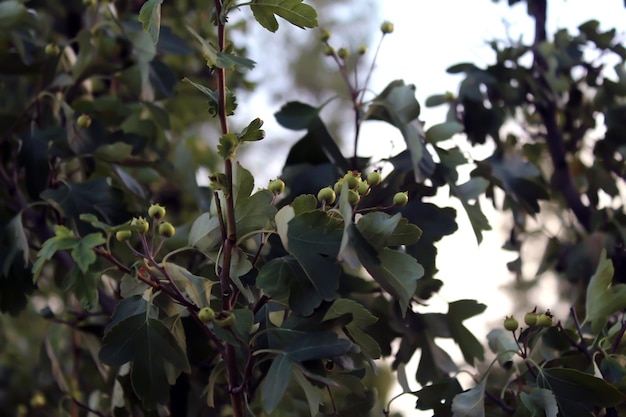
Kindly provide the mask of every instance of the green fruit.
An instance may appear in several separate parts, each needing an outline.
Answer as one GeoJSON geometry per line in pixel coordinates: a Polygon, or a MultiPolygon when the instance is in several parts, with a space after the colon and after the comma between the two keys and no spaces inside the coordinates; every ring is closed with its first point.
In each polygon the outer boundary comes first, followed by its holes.
{"type": "Polygon", "coordinates": [[[531,312],[527,312],[524,317],[524,321],[526,325],[531,327],[536,325],[538,320],[538,315],[534,310],[531,312]]]}
{"type": "Polygon", "coordinates": [[[271,180],[268,186],[268,190],[277,195],[282,193],[284,191],[285,187],[285,182],[280,179],[271,180]]]}
{"type": "Polygon", "coordinates": [[[372,187],[376,186],[381,183],[382,179],[382,178],[381,174],[377,171],[372,171],[374,172],[370,172],[367,176],[367,181],[371,188],[372,187]]]}
{"type": "Polygon", "coordinates": [[[228,314],[225,318],[221,319],[219,319],[215,321],[218,326],[222,328],[228,328],[234,326],[236,323],[236,318],[232,313],[228,313],[228,314]]]}
{"type": "Polygon", "coordinates": [[[553,325],[553,319],[551,314],[548,311],[538,316],[537,321],[537,325],[543,327],[549,327],[553,325]]]}
{"type": "Polygon", "coordinates": [[[323,42],[327,42],[330,38],[332,34],[329,30],[323,29],[320,34],[320,40],[323,42]]]}
{"type": "Polygon", "coordinates": [[[60,51],[59,47],[55,44],[49,43],[51,44],[47,44],[45,48],[45,54],[48,56],[57,56],[60,52],[60,51]]]}
{"type": "Polygon", "coordinates": [[[406,205],[408,202],[408,193],[406,192],[399,192],[395,194],[393,198],[393,202],[394,206],[398,207],[402,207],[406,205]]]}
{"type": "Polygon", "coordinates": [[[509,331],[514,331],[518,329],[519,325],[518,321],[512,316],[507,316],[504,321],[503,325],[506,330],[509,331]]]}
{"type": "Polygon", "coordinates": [[[141,233],[146,233],[149,229],[149,223],[142,217],[138,217],[140,218],[134,218],[131,222],[131,226],[138,226],[137,232],[141,233]]]}
{"type": "Polygon", "coordinates": [[[355,205],[359,202],[360,198],[359,194],[354,190],[350,189],[348,193],[348,201],[350,205],[355,205]]]}
{"type": "Polygon", "coordinates": [[[335,191],[336,195],[339,195],[341,192],[343,185],[343,179],[340,179],[334,184],[333,189],[335,191]]]}
{"type": "Polygon", "coordinates": [[[151,218],[158,219],[160,219],[164,217],[166,213],[166,209],[162,206],[158,204],[153,204],[149,207],[148,214],[151,218]]]}
{"type": "Polygon", "coordinates": [[[383,34],[389,34],[393,32],[394,30],[394,24],[388,21],[385,21],[381,24],[380,29],[383,34]]]}
{"type": "Polygon", "coordinates": [[[162,237],[169,238],[175,235],[175,229],[171,223],[168,222],[164,222],[159,225],[158,231],[159,235],[164,236],[162,237]]]}
{"type": "Polygon", "coordinates": [[[334,190],[330,187],[321,188],[317,195],[317,197],[318,201],[323,202],[326,204],[332,204],[335,202],[336,198],[336,194],[334,190]]]}
{"type": "Polygon", "coordinates": [[[355,190],[358,186],[361,180],[359,171],[349,171],[344,175],[343,180],[348,183],[348,188],[355,190]]]}
{"type": "Polygon", "coordinates": [[[205,307],[200,310],[198,314],[198,318],[204,323],[208,323],[212,322],[215,318],[216,314],[214,310],[210,307],[205,307]]]}
{"type": "Polygon", "coordinates": [[[78,127],[83,128],[87,128],[90,126],[92,121],[90,116],[89,116],[85,114],[82,114],[78,117],[77,122],[78,127]]]}
{"type": "Polygon", "coordinates": [[[117,241],[118,240],[120,242],[128,241],[131,237],[132,235],[132,231],[128,230],[119,230],[121,231],[117,231],[115,235],[117,241]]]}
{"type": "Polygon", "coordinates": [[[356,190],[360,196],[364,196],[368,195],[370,191],[370,187],[368,182],[366,181],[361,181],[356,190]]]}
{"type": "Polygon", "coordinates": [[[348,49],[343,47],[341,48],[339,48],[337,52],[338,57],[345,60],[345,59],[349,57],[350,53],[348,49]]]}
{"type": "Polygon", "coordinates": [[[329,46],[326,46],[324,49],[324,55],[328,56],[332,56],[335,55],[335,51],[333,47],[329,46]]]}
{"type": "Polygon", "coordinates": [[[357,50],[357,53],[360,55],[364,55],[367,51],[367,46],[363,45],[360,45],[357,50]]]}

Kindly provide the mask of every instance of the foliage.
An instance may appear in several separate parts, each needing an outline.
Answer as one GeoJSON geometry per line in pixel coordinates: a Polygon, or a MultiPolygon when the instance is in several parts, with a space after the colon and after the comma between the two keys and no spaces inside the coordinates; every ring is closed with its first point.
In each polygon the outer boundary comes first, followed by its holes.
{"type": "MultiPolygon", "coordinates": [[[[312,415],[390,415],[393,404],[378,359],[387,358],[404,394],[416,396],[416,409],[433,411],[436,416],[532,415],[565,416],[618,415],[625,410],[624,308],[625,222],[620,194],[626,157],[623,143],[626,51],[613,31],[600,32],[598,21],[581,24],[578,35],[559,30],[551,40],[545,32],[546,1],[528,0],[528,10],[538,29],[534,44],[492,42],[497,61],[484,69],[465,62],[448,70],[466,75],[457,92],[430,97],[426,105],[450,105],[446,121],[425,126],[412,86],[398,79],[370,99],[368,85],[375,59],[361,46],[353,59],[348,48],[334,49],[329,32],[321,33],[326,55],[336,66],[349,93],[355,152],[344,155],[320,114],[321,107],[301,102],[287,102],[275,115],[286,129],[302,132],[291,148],[280,179],[256,189],[254,175],[237,161],[237,153],[266,137],[261,119],[231,128],[237,92],[250,85],[246,78],[255,65],[242,48],[229,43],[226,30],[238,30],[233,18],[242,12],[271,32],[279,30],[279,18],[302,29],[317,27],[317,11],[300,0],[143,2],[33,2],[0,2],[0,78],[4,89],[0,104],[2,270],[0,277],[0,307],[3,323],[0,383],[11,395],[0,397],[0,408],[16,415],[312,415]],[[518,253],[547,210],[559,214],[563,232],[549,237],[538,275],[553,268],[581,289],[567,319],[534,310],[527,314],[522,328],[509,316],[505,330],[493,329],[486,342],[495,356],[486,370],[476,363],[489,359],[482,344],[463,324],[487,308],[476,300],[451,301],[446,313],[431,313],[424,304],[444,285],[437,277],[435,243],[457,230],[456,211],[427,201],[445,188],[461,202],[479,243],[490,225],[479,204],[487,198],[513,218],[507,248],[518,253]],[[407,148],[388,160],[371,160],[356,154],[360,131],[373,119],[397,128],[407,148]],[[452,339],[475,376],[475,385],[463,389],[453,356],[436,342],[442,338],[452,339]],[[461,132],[471,145],[493,142],[495,150],[486,160],[470,162],[451,138],[461,132]],[[188,127],[213,118],[216,148],[208,150],[190,135],[188,127]],[[418,353],[420,359],[414,378],[421,388],[411,392],[404,366],[418,353]],[[609,76],[604,61],[585,58],[588,51],[615,56],[620,62],[609,76]],[[211,187],[199,187],[194,179],[199,166],[211,170],[211,187]],[[470,180],[461,179],[457,168],[472,163],[470,180]],[[507,123],[518,123],[523,133],[510,133],[507,123]],[[20,364],[28,358],[39,358],[31,368],[20,364]]],[[[393,23],[381,24],[381,41],[393,32],[393,23]]],[[[521,276],[521,256],[509,269],[521,276]]]]}

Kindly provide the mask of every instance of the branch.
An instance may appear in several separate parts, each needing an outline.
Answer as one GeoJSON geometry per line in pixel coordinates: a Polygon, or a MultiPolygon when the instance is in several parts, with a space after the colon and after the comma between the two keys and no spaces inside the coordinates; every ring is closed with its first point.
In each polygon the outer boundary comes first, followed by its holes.
{"type": "MultiPolygon", "coordinates": [[[[591,228],[591,209],[582,202],[581,197],[573,182],[566,159],[566,149],[562,132],[557,121],[557,107],[554,97],[548,93],[540,100],[536,100],[536,108],[542,119],[546,129],[546,141],[554,169],[554,188],[560,191],[566,203],[572,211],[580,224],[589,232],[591,228]]],[[[547,0],[536,0],[531,3],[530,13],[535,20],[535,36],[533,53],[534,59],[533,68],[536,79],[541,87],[549,93],[549,87],[542,75],[549,69],[547,63],[539,51],[538,46],[547,39],[546,30],[547,0]]]]}

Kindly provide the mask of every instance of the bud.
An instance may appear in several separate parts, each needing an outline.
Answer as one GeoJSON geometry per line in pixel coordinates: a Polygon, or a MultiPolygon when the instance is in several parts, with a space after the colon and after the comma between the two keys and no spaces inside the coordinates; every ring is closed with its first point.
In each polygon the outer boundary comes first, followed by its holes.
{"type": "Polygon", "coordinates": [[[340,48],[339,48],[337,52],[338,57],[344,60],[349,57],[350,53],[348,49],[344,47],[340,48]]]}
{"type": "Polygon", "coordinates": [[[394,24],[388,21],[385,21],[381,24],[380,29],[383,34],[388,34],[393,33],[394,29],[394,24]]]}

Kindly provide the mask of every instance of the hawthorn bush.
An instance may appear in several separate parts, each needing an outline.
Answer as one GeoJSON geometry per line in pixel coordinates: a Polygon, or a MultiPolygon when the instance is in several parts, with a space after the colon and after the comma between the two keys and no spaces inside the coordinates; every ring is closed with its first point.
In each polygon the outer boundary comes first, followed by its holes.
{"type": "MultiPolygon", "coordinates": [[[[278,123],[296,133],[280,178],[263,185],[236,159],[239,149],[261,147],[263,121],[257,118],[237,127],[230,117],[239,107],[235,93],[252,86],[246,77],[256,64],[227,35],[256,23],[274,33],[285,23],[308,29],[318,26],[316,9],[300,0],[204,1],[4,1],[0,3],[0,98],[2,229],[0,304],[2,324],[0,362],[0,410],[8,415],[188,416],[394,415],[392,379],[416,399],[416,408],[441,416],[618,416],[626,410],[624,249],[626,218],[621,197],[626,155],[626,52],[615,30],[603,31],[595,20],[582,24],[575,33],[546,34],[546,0],[527,0],[529,16],[537,23],[534,43],[494,41],[495,63],[484,68],[465,62],[448,70],[466,75],[457,92],[429,97],[426,106],[449,105],[446,121],[422,123],[413,86],[397,79],[376,95],[367,90],[376,53],[337,47],[329,31],[318,32],[326,55],[343,77],[349,105],[354,148],[368,120],[383,121],[397,128],[407,148],[391,158],[376,160],[342,152],[320,113],[323,105],[289,101],[274,114],[278,123]],[[526,240],[547,230],[546,222],[560,221],[560,232],[545,237],[546,247],[537,275],[556,270],[575,290],[568,318],[528,306],[523,321],[510,316],[487,336],[486,348],[462,323],[487,307],[474,299],[450,302],[447,313],[430,313],[426,302],[443,286],[436,269],[436,242],[457,230],[455,209],[435,205],[428,199],[443,189],[461,201],[479,243],[490,225],[479,204],[486,198],[513,220],[505,248],[520,253],[526,240]],[[495,152],[485,160],[470,160],[451,137],[474,144],[494,143],[495,152]],[[453,339],[466,363],[459,366],[435,339],[453,339]],[[215,149],[208,148],[193,126],[213,125],[215,149]],[[404,366],[417,353],[419,361],[411,392],[404,366]],[[196,173],[201,166],[210,170],[210,187],[197,186],[196,173]],[[458,167],[472,165],[470,180],[459,179],[458,167]],[[474,384],[461,386],[459,370],[471,373],[474,384]],[[391,371],[377,359],[389,360],[391,371]]],[[[521,256],[508,267],[523,280],[521,256]]],[[[394,32],[392,22],[381,23],[381,40],[394,32]]]]}

